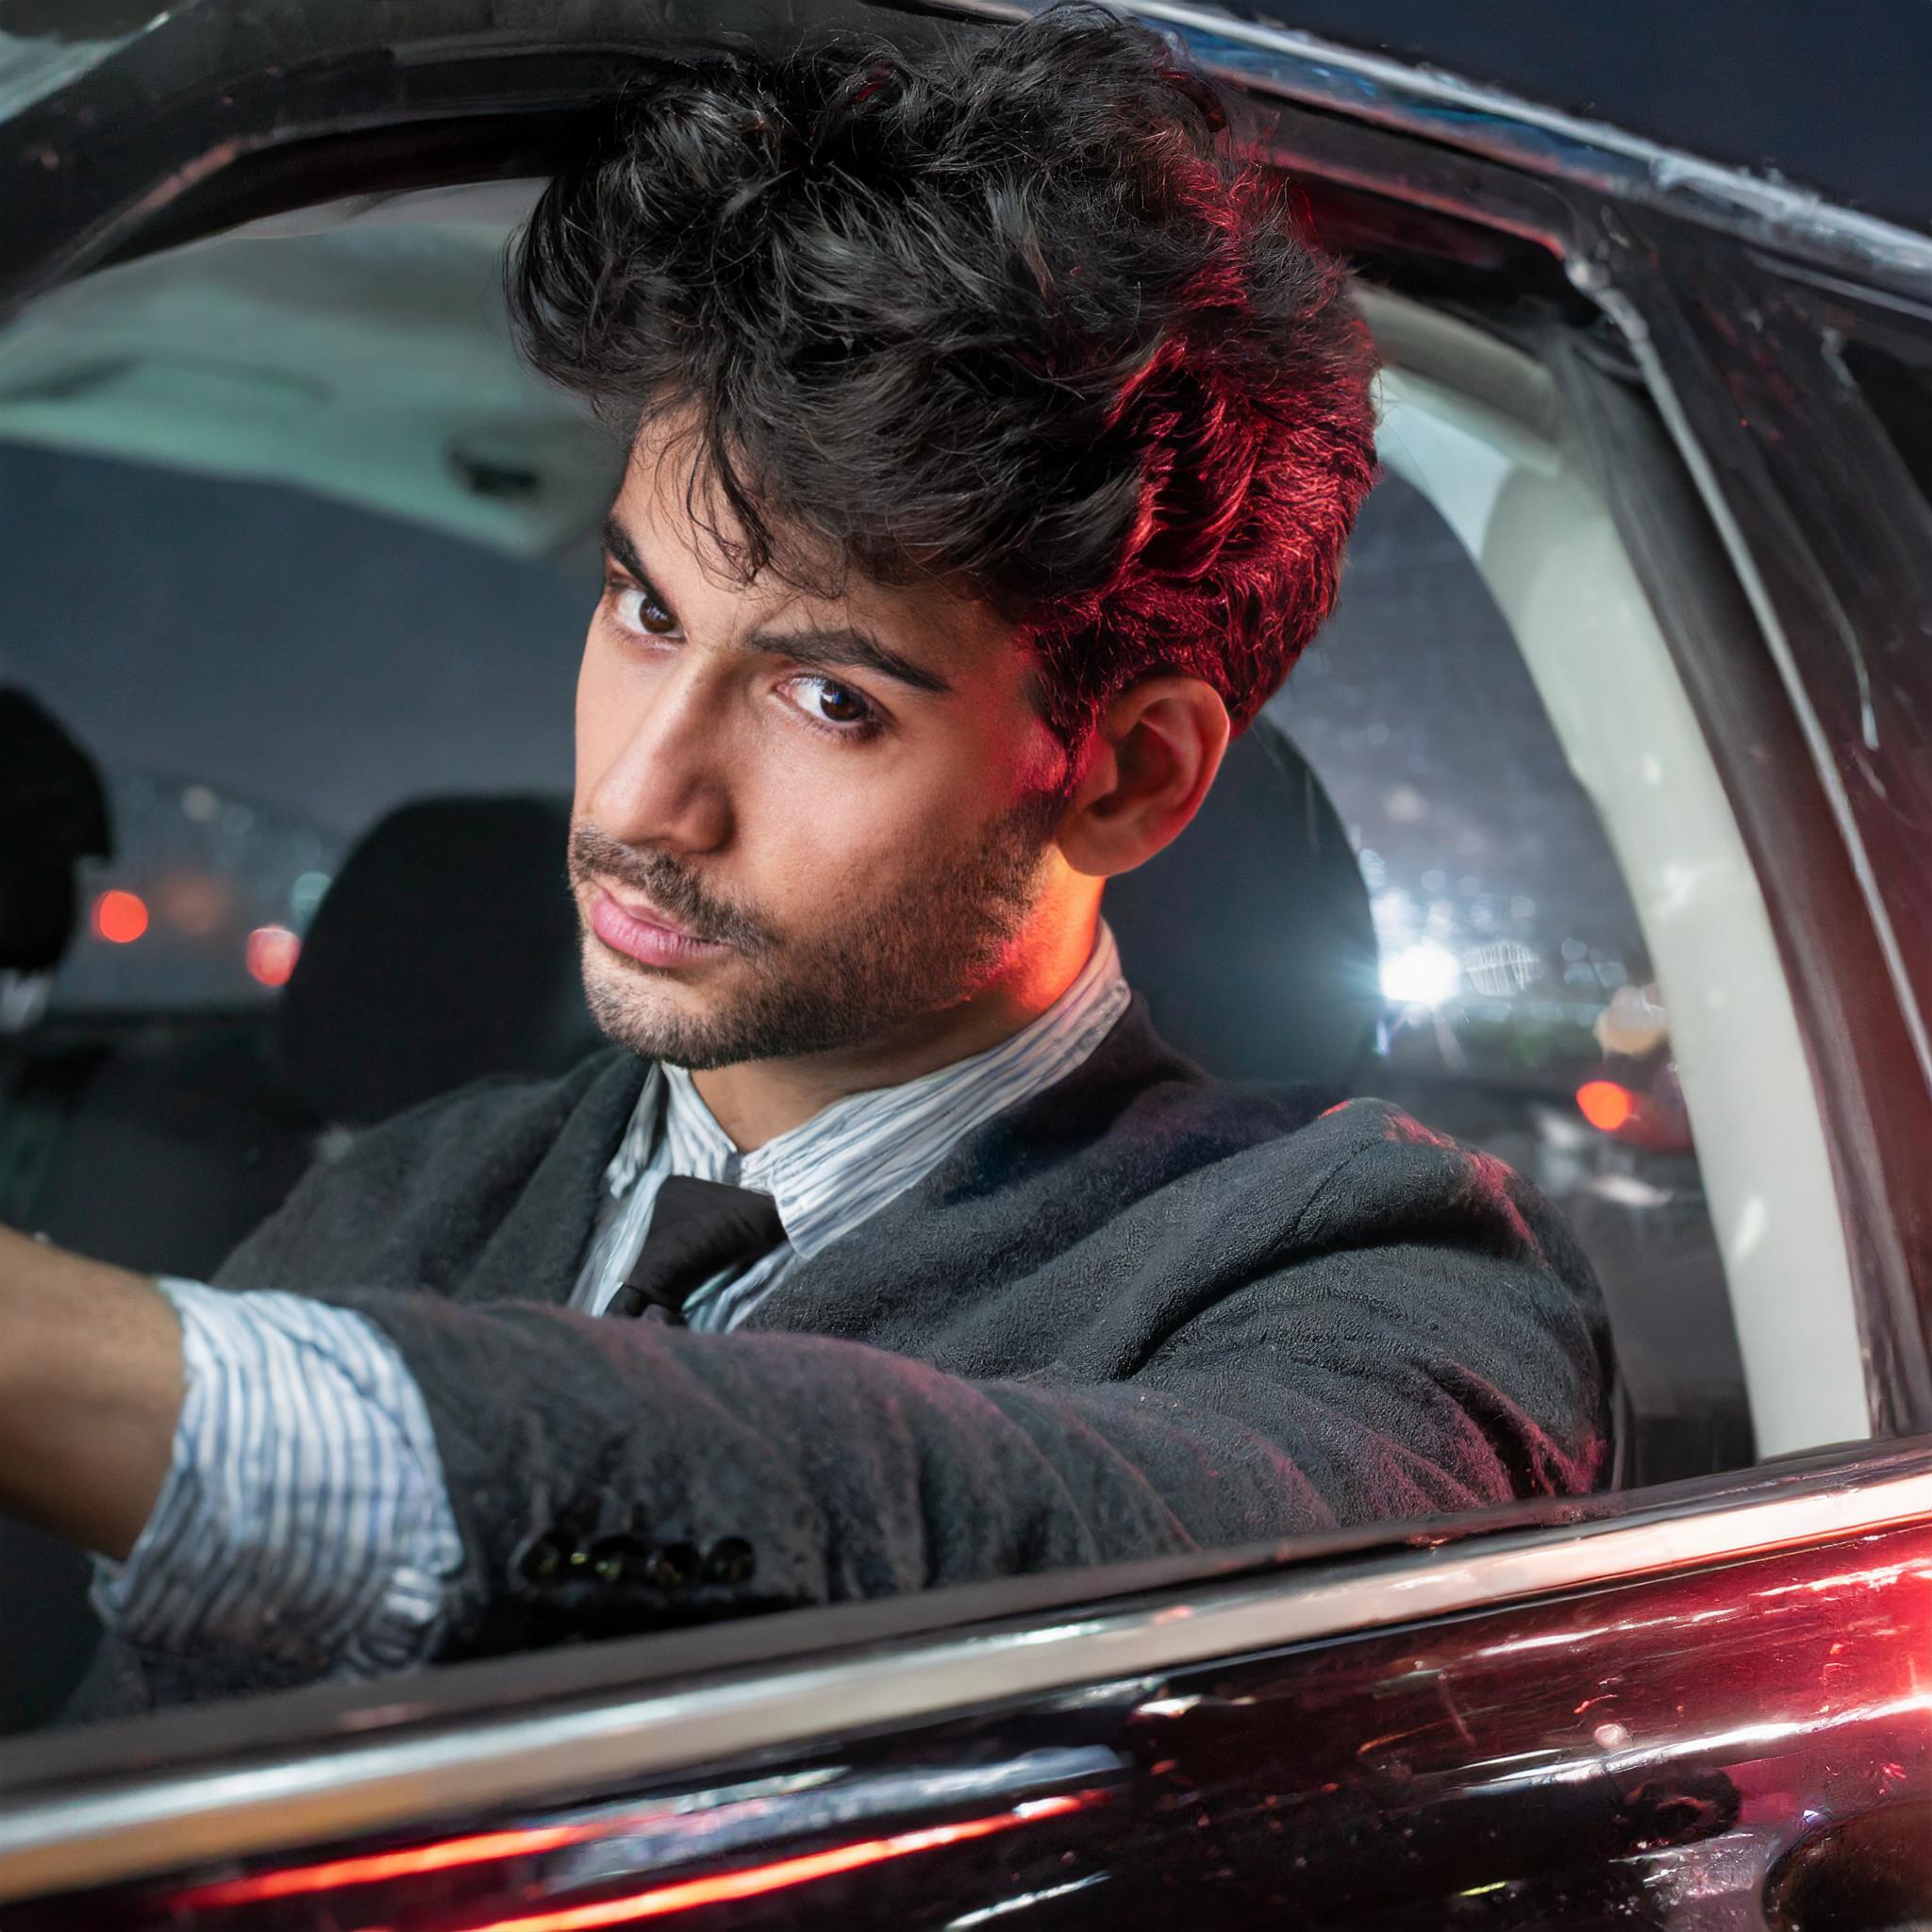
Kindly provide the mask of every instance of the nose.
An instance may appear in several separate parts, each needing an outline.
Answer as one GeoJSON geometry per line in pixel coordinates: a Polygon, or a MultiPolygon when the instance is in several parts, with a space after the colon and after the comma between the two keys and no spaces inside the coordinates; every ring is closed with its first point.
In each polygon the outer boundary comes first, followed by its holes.
{"type": "Polygon", "coordinates": [[[688,648],[661,667],[613,691],[607,686],[579,692],[579,757],[594,742],[604,750],[585,804],[596,824],[626,844],[659,847],[683,854],[712,853],[729,841],[733,816],[725,767],[724,680],[708,671],[698,653],[688,648]]]}

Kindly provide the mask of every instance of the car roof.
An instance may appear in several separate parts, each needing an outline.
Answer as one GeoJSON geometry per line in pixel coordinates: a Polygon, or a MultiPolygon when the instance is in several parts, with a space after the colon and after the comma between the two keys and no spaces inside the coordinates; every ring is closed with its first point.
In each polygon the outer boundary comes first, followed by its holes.
{"type": "MultiPolygon", "coordinates": [[[[74,37],[0,35],[0,109],[23,159],[55,183],[52,196],[15,195],[0,212],[0,303],[19,299],[105,256],[215,175],[290,141],[326,117],[333,97],[367,127],[370,97],[383,96],[386,117],[424,121],[441,108],[474,116],[481,107],[525,109],[541,98],[558,114],[635,78],[639,62],[675,61],[726,43],[782,46],[825,27],[888,30],[907,43],[993,25],[1024,10],[1007,0],[949,0],[943,8],[825,0],[776,18],[715,10],[690,25],[644,25],[625,0],[584,0],[564,17],[527,15],[508,25],[491,0],[425,0],[409,10],[409,43],[400,43],[389,19],[352,0],[316,0],[264,19],[228,0],[188,0],[167,10],[91,8],[119,30],[74,37]],[[210,142],[203,158],[153,192],[152,164],[203,134],[210,142]],[[75,221],[74,192],[101,203],[96,219],[75,221]]],[[[1174,0],[1143,0],[1125,10],[1165,31],[1203,66],[1252,93],[1420,137],[1446,153],[1477,156],[1747,240],[1873,288],[1920,291],[1932,272],[1932,237],[1839,206],[1810,190],[1725,164],[1411,61],[1174,0]]],[[[444,155],[465,142],[447,125],[440,138],[444,155]]]]}

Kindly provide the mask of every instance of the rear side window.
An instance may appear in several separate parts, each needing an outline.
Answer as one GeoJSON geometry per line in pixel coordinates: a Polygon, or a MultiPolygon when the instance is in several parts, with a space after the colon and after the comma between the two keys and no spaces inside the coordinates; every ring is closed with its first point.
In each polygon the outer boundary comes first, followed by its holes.
{"type": "Polygon", "coordinates": [[[1670,1014],[1632,895],[1592,799],[1574,773],[1509,625],[1458,537],[1420,490],[1389,469],[1369,500],[1351,546],[1339,609],[1270,708],[1326,784],[1355,843],[1374,915],[1383,994],[1382,1051],[1365,1079],[1424,1123],[1496,1153],[1559,1202],[1604,1282],[1626,1387],[1640,1412],[1641,1474],[1649,1480],[1751,1460],[1752,1432],[1725,1274],[1673,1051],[1670,1014]]]}

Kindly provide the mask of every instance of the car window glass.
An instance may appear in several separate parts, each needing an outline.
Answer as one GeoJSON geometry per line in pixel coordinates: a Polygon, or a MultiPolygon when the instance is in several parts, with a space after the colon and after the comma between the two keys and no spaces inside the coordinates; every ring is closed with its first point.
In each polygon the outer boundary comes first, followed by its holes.
{"type": "Polygon", "coordinates": [[[1874,341],[1843,340],[1840,351],[1844,365],[1927,504],[1932,506],[1932,377],[1924,361],[1915,364],[1874,341]]]}
{"type": "Polygon", "coordinates": [[[1424,1122],[1496,1154],[1558,1200],[1604,1282],[1650,1479],[1749,1461],[1752,1432],[1724,1273],[1671,1045],[1670,1020],[1637,911],[1594,806],[1571,769],[1507,624],[1468,554],[1439,512],[1409,481],[1386,471],[1357,525],[1337,611],[1270,708],[1301,747],[1341,809],[1372,897],[1384,1000],[1380,1056],[1364,1078],[1424,1122]]]}

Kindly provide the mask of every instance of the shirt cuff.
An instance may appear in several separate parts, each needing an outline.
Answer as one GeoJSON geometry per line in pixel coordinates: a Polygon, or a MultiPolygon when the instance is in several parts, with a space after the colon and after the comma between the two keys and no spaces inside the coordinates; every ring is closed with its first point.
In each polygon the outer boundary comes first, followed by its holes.
{"type": "Polygon", "coordinates": [[[423,1660],[434,1646],[448,1584],[461,1567],[462,1552],[426,1407],[400,1356],[375,1326],[357,1313],[278,1291],[231,1292],[176,1279],[160,1281],[181,1320],[186,1390],[164,1483],[148,1522],[124,1564],[97,1558],[92,1602],[108,1626],[140,1649],[177,1656],[241,1653],[276,1659],[317,1676],[370,1676],[423,1660]]]}

